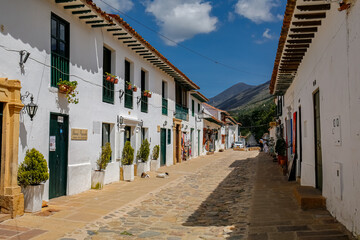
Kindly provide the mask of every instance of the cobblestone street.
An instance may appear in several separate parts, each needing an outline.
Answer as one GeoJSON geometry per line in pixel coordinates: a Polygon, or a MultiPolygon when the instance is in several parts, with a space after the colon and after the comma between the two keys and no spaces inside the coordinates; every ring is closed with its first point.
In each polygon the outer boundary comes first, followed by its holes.
{"type": "Polygon", "coordinates": [[[169,172],[170,178],[156,178],[154,173],[150,173],[151,177],[146,179],[137,178],[134,182],[120,182],[108,185],[102,190],[91,190],[80,194],[52,199],[49,204],[40,214],[27,214],[22,217],[6,221],[0,224],[0,239],[60,239],[64,240],[85,239],[164,239],[168,240],[193,239],[237,239],[260,240],[338,240],[353,239],[350,233],[325,210],[301,210],[294,198],[293,191],[296,182],[288,182],[282,174],[279,166],[267,154],[255,152],[238,152],[229,150],[222,153],[197,158],[174,166],[160,168],[161,172],[169,172]]]}
{"type": "Polygon", "coordinates": [[[102,219],[68,235],[66,239],[165,239],[169,240],[192,239],[286,239],[301,239],[305,240],[326,239],[350,239],[341,225],[334,220],[326,210],[302,211],[297,205],[292,194],[292,188],[295,183],[288,183],[281,174],[278,166],[267,155],[254,152],[240,152],[226,151],[206,167],[195,173],[185,175],[181,181],[174,183],[159,191],[150,193],[144,200],[131,206],[126,206],[107,215],[102,219]]]}

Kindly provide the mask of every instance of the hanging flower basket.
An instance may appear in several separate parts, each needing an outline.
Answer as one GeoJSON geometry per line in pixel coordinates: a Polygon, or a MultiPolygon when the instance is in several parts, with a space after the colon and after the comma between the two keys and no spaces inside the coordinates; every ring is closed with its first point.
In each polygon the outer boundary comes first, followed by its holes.
{"type": "Polygon", "coordinates": [[[112,83],[117,84],[118,82],[118,78],[116,76],[109,73],[106,73],[105,80],[112,83]]]}
{"type": "Polygon", "coordinates": [[[68,102],[68,103],[72,103],[77,104],[79,101],[78,97],[77,99],[76,97],[78,93],[78,91],[76,91],[77,85],[78,84],[77,81],[73,81],[63,80],[60,79],[60,80],[57,85],[58,85],[60,94],[61,93],[66,94],[66,95],[68,102]]]}
{"type": "Polygon", "coordinates": [[[150,91],[147,95],[148,98],[151,98],[152,94],[150,91]]]}
{"type": "Polygon", "coordinates": [[[133,92],[137,92],[137,86],[134,85],[133,88],[133,92]]]}

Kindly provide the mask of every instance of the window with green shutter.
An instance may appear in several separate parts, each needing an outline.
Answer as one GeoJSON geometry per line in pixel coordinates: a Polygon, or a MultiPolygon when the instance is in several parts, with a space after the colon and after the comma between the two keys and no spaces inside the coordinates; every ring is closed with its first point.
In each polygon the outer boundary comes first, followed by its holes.
{"type": "Polygon", "coordinates": [[[201,109],[199,102],[198,105],[198,113],[200,113],[201,109]]]}
{"type": "Polygon", "coordinates": [[[168,144],[171,144],[171,129],[168,129],[168,144]]]}
{"type": "Polygon", "coordinates": [[[192,115],[194,118],[195,107],[195,103],[193,99],[192,101],[192,115]]]}
{"type": "Polygon", "coordinates": [[[125,60],[125,81],[124,85],[125,93],[125,99],[124,104],[126,108],[128,108],[132,109],[133,107],[133,90],[128,88],[128,83],[131,83],[131,78],[130,74],[131,68],[131,64],[129,61],[125,60]]]}
{"type": "Polygon", "coordinates": [[[148,97],[146,96],[144,96],[144,92],[146,89],[146,72],[142,70],[141,71],[141,112],[147,113],[148,111],[148,97]]]}
{"type": "Polygon", "coordinates": [[[105,47],[103,49],[103,102],[114,104],[114,83],[111,82],[106,80],[106,73],[111,73],[111,50],[110,50],[105,47]]]}
{"type": "Polygon", "coordinates": [[[51,87],[57,87],[57,83],[59,82],[59,79],[64,80],[69,80],[69,23],[61,18],[52,13],[51,16],[51,87]]]}

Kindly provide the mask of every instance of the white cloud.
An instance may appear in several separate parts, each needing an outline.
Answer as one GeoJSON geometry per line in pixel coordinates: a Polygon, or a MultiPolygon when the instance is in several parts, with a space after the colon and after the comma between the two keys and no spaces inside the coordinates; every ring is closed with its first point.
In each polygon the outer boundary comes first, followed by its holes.
{"type": "MultiPolygon", "coordinates": [[[[212,9],[211,3],[200,0],[154,0],[145,2],[146,12],[153,14],[155,16],[157,23],[160,27],[160,31],[162,34],[178,43],[189,39],[198,34],[209,33],[216,30],[216,26],[218,19],[209,15],[212,9]]],[[[175,45],[175,43],[164,38],[166,44],[171,45],[175,45]]]]}
{"type": "Polygon", "coordinates": [[[134,4],[133,3],[131,0],[102,0],[104,1],[98,0],[93,0],[96,4],[98,6],[104,11],[108,13],[112,13],[119,14],[119,12],[114,9],[116,9],[121,11],[126,12],[132,9],[134,4]]]}
{"type": "Polygon", "coordinates": [[[262,36],[267,39],[273,39],[273,35],[270,34],[270,32],[271,30],[267,28],[264,32],[262,36]]]}
{"type": "Polygon", "coordinates": [[[233,22],[235,20],[235,16],[233,12],[229,12],[228,15],[228,20],[229,22],[233,22]]]}
{"type": "Polygon", "coordinates": [[[273,15],[271,11],[273,7],[279,6],[279,4],[278,0],[238,0],[238,1],[235,6],[235,12],[241,16],[247,18],[256,23],[267,22],[276,21],[278,18],[273,15]]]}
{"type": "Polygon", "coordinates": [[[263,31],[262,38],[260,39],[256,39],[254,42],[257,44],[263,44],[270,40],[274,39],[274,35],[269,32],[272,31],[268,28],[266,29],[265,29],[264,33],[263,31]]]}

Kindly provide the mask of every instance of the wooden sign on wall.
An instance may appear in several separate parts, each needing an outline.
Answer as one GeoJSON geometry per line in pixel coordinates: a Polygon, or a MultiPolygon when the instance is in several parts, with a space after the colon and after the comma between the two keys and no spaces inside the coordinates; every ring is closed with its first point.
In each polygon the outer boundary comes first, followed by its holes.
{"type": "Polygon", "coordinates": [[[88,130],[86,129],[78,129],[72,128],[71,131],[71,140],[79,140],[86,141],[88,137],[88,130]]]}

